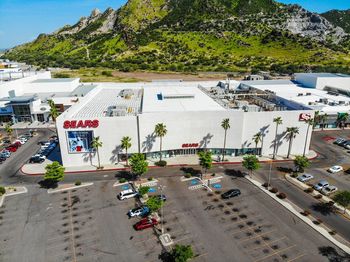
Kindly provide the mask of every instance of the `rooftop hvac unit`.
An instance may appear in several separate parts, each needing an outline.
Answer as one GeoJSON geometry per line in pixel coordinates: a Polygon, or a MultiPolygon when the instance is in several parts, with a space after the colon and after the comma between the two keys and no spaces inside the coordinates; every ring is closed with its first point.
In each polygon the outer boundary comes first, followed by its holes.
{"type": "Polygon", "coordinates": [[[303,96],[303,93],[298,93],[297,97],[298,95],[298,97],[303,96]]]}
{"type": "Polygon", "coordinates": [[[311,93],[306,93],[306,96],[311,96],[311,93]]]}
{"type": "Polygon", "coordinates": [[[338,101],[339,105],[345,105],[345,101],[338,101]]]}

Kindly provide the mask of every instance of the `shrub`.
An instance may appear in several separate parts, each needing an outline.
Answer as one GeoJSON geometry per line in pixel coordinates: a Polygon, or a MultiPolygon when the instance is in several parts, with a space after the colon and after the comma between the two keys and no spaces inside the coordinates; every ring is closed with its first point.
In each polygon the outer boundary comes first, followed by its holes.
{"type": "Polygon", "coordinates": [[[302,212],[300,213],[305,216],[308,216],[312,213],[310,211],[306,210],[305,210],[302,212]]]}
{"type": "Polygon", "coordinates": [[[277,196],[281,199],[285,199],[287,197],[286,194],[281,192],[281,194],[280,192],[277,196]]]}
{"type": "Polygon", "coordinates": [[[78,180],[78,181],[75,182],[75,185],[78,186],[82,184],[82,182],[78,180]]]}
{"type": "Polygon", "coordinates": [[[298,177],[298,173],[294,172],[291,174],[291,177],[296,178],[298,177]]]}
{"type": "Polygon", "coordinates": [[[307,193],[311,193],[315,190],[311,187],[308,188],[303,191],[307,193]]]}
{"type": "Polygon", "coordinates": [[[119,181],[119,183],[124,183],[128,180],[125,178],[120,178],[119,181]]]}
{"type": "Polygon", "coordinates": [[[193,176],[189,173],[187,173],[186,175],[185,173],[185,178],[191,178],[193,176]]]}
{"type": "Polygon", "coordinates": [[[214,172],[212,175],[213,177],[217,175],[215,174],[214,172]]]}
{"type": "Polygon", "coordinates": [[[163,160],[155,162],[155,165],[161,167],[165,167],[167,164],[167,162],[163,160]]]}
{"type": "Polygon", "coordinates": [[[266,188],[268,187],[268,183],[266,182],[261,185],[266,188]]]}
{"type": "Polygon", "coordinates": [[[321,199],[323,197],[321,196],[323,195],[319,194],[313,197],[316,199],[321,199]]]}
{"type": "Polygon", "coordinates": [[[323,223],[324,222],[320,219],[318,218],[312,222],[315,223],[313,224],[319,225],[323,223]]]}
{"type": "Polygon", "coordinates": [[[334,235],[338,232],[334,230],[330,231],[329,232],[330,235],[334,235]]]}
{"type": "Polygon", "coordinates": [[[334,201],[330,201],[327,203],[329,206],[332,206],[336,203],[334,201]]]}
{"type": "Polygon", "coordinates": [[[0,186],[0,195],[2,195],[6,193],[6,191],[5,187],[0,186]]]}
{"type": "Polygon", "coordinates": [[[270,192],[273,193],[277,193],[278,191],[278,189],[277,188],[274,188],[270,189],[270,192]]]}
{"type": "Polygon", "coordinates": [[[146,180],[151,181],[155,178],[151,177],[150,177],[146,180]]]}
{"type": "Polygon", "coordinates": [[[150,188],[151,187],[145,186],[141,186],[140,188],[139,186],[138,193],[142,196],[143,196],[149,192],[150,188]]]}

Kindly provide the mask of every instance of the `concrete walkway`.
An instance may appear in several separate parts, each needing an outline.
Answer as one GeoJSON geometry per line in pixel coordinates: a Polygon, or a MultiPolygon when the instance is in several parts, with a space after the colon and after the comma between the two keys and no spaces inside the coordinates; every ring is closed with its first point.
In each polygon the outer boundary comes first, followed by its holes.
{"type": "MultiPolygon", "coordinates": [[[[168,162],[167,163],[168,166],[177,166],[198,165],[198,155],[189,155],[187,156],[182,156],[167,158],[163,159],[168,162]]],[[[47,160],[41,164],[27,164],[23,165],[21,169],[22,173],[29,175],[40,175],[45,173],[45,166],[53,161],[47,160]]],[[[66,167],[66,173],[97,172],[97,166],[89,165],[84,166],[66,167]]],[[[213,165],[238,164],[242,163],[243,156],[234,157],[228,156],[227,161],[223,162],[217,162],[213,161],[213,165]]],[[[113,165],[102,165],[104,166],[103,170],[106,171],[119,170],[123,170],[127,169],[125,166],[125,162],[120,162],[113,165]]],[[[289,160],[283,157],[278,156],[274,162],[292,161],[294,157],[293,155],[289,160]]],[[[309,154],[306,156],[310,159],[317,158],[317,153],[310,150],[309,154]]],[[[148,159],[149,167],[156,167],[155,163],[159,159],[148,159]]],[[[260,162],[269,162],[273,160],[268,157],[258,157],[260,162]]]]}
{"type": "MultiPolygon", "coordinates": [[[[51,122],[45,122],[43,123],[41,122],[36,121],[31,123],[29,122],[19,122],[12,125],[12,128],[15,129],[39,129],[46,128],[44,129],[51,128],[55,128],[55,123],[51,122]]],[[[7,123],[3,123],[3,125],[0,125],[0,128],[5,128],[6,124],[7,123]]]]}

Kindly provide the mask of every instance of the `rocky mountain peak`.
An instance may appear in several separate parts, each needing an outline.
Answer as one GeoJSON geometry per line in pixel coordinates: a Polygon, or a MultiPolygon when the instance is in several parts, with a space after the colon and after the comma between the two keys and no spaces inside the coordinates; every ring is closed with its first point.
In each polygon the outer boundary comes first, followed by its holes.
{"type": "Polygon", "coordinates": [[[90,15],[90,18],[93,18],[101,14],[101,12],[98,8],[94,8],[96,9],[93,9],[90,15]]]}

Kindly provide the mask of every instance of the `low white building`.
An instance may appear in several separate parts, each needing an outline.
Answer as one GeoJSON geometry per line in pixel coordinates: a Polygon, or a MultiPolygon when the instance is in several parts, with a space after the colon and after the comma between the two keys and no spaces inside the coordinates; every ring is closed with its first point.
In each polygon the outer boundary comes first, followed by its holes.
{"type": "MultiPolygon", "coordinates": [[[[247,87],[237,88],[241,84],[231,80],[229,87],[223,80],[219,86],[217,82],[165,82],[143,83],[101,84],[87,94],[83,100],[66,110],[57,120],[57,125],[63,164],[67,166],[97,165],[97,157],[91,148],[92,138],[99,136],[103,144],[99,150],[102,165],[113,164],[119,162],[125,153],[121,146],[121,137],[130,136],[132,143],[128,153],[145,153],[148,158],[159,158],[159,138],[155,136],[154,130],[157,123],[164,123],[168,132],[163,139],[163,154],[165,158],[181,155],[192,155],[201,150],[209,150],[218,155],[222,153],[224,138],[224,130],[221,126],[223,119],[229,119],[231,127],[227,131],[226,155],[235,156],[251,153],[272,156],[274,147],[276,126],[273,121],[275,117],[281,117],[283,122],[278,128],[277,140],[279,156],[287,156],[289,142],[286,136],[287,127],[299,127],[299,134],[295,137],[292,149],[294,155],[303,153],[307,130],[305,119],[313,117],[314,111],[310,108],[292,104],[283,104],[281,99],[273,93],[247,87]],[[253,142],[253,136],[260,131],[263,135],[263,141],[257,145],[253,142]]],[[[306,147],[308,153],[311,132],[309,132],[306,147]]]]}

